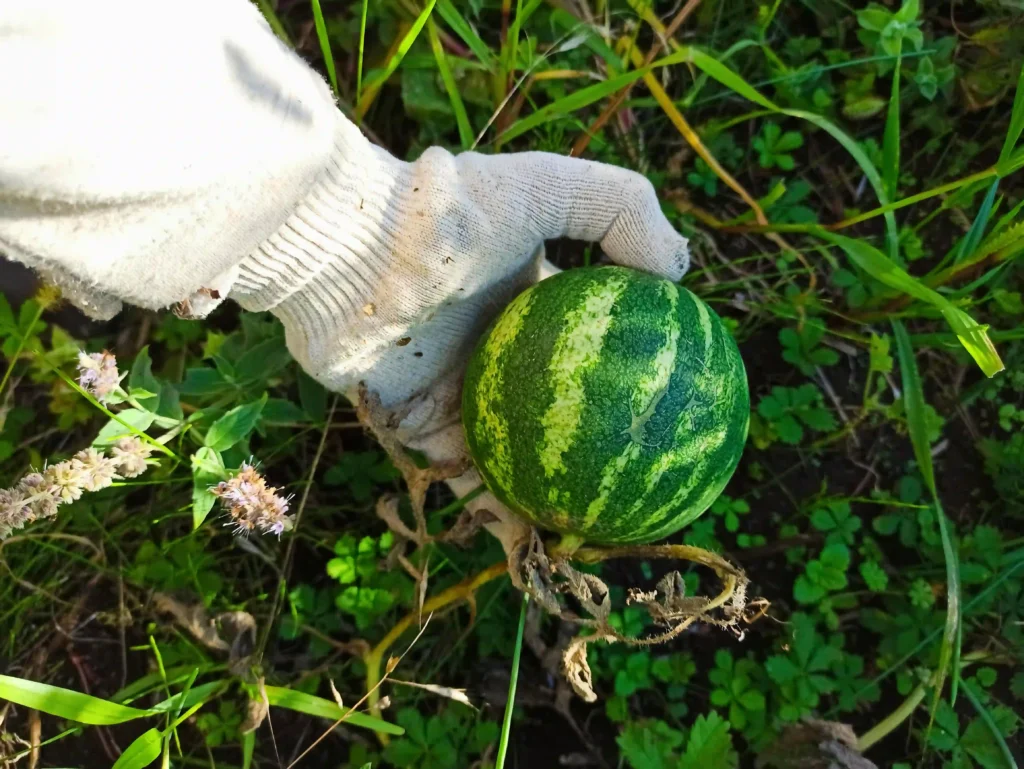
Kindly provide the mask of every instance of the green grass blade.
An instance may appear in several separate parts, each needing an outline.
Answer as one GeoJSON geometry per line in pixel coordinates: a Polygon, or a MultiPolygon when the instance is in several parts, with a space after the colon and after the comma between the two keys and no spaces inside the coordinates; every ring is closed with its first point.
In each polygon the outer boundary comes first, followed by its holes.
{"type": "Polygon", "coordinates": [[[362,0],[360,23],[359,46],[357,64],[357,86],[355,103],[358,104],[361,98],[362,92],[362,84],[363,70],[365,55],[365,38],[368,8],[368,4],[369,0],[362,0]]]}
{"type": "Polygon", "coordinates": [[[463,149],[470,149],[474,140],[474,136],[464,104],[459,93],[458,88],[448,63],[435,23],[430,19],[427,26],[429,41],[436,61],[438,70],[447,91],[452,108],[456,118],[460,139],[460,143],[463,149]]]}
{"type": "Polygon", "coordinates": [[[160,757],[162,746],[163,734],[156,728],[152,728],[142,734],[127,747],[113,765],[112,769],[143,769],[160,757]]]}
{"type": "Polygon", "coordinates": [[[436,8],[444,21],[469,48],[481,63],[485,65],[487,69],[493,72],[499,63],[490,48],[479,36],[470,24],[457,9],[450,0],[437,0],[436,8]]]}
{"type": "MultiPolygon", "coordinates": [[[[690,89],[682,99],[676,105],[684,109],[691,108],[696,103],[700,93],[706,85],[710,77],[706,72],[701,72],[700,76],[696,78],[690,89]]],[[[749,39],[743,39],[733,44],[716,58],[721,62],[727,61],[742,51],[752,47],[758,48],[762,44],[755,40],[749,39]]],[[[792,79],[784,76],[780,80],[792,79]]],[[[806,77],[813,77],[813,75],[802,75],[806,77]]]]}
{"type": "MultiPolygon", "coordinates": [[[[159,670],[139,678],[110,697],[111,701],[126,702],[142,696],[162,686],[165,681],[159,670]]],[[[203,664],[199,665],[191,664],[184,664],[166,668],[167,684],[172,686],[187,681],[193,674],[197,676],[225,669],[223,665],[203,664]]]]}
{"type": "MultiPolygon", "coordinates": [[[[891,664],[886,669],[864,684],[852,694],[852,698],[857,701],[866,691],[902,670],[905,664],[936,640],[944,628],[937,628],[929,633],[912,648],[891,664]]],[[[1008,580],[1016,575],[1018,571],[1024,569],[1024,559],[1014,563],[1012,556],[1016,555],[1012,553],[1004,557],[1005,569],[988,582],[982,590],[963,606],[963,616],[969,616],[976,607],[981,606],[1008,580]]],[[[841,710],[837,705],[825,714],[825,718],[834,718],[841,710]]],[[[1018,553],[1024,556],[1024,547],[1018,553]]]]}
{"type": "Polygon", "coordinates": [[[999,748],[1006,765],[1009,769],[1018,769],[1018,765],[1006,740],[988,709],[973,690],[969,682],[963,681],[963,690],[965,695],[989,730],[995,743],[999,748]]]}
{"type": "Polygon", "coordinates": [[[501,734],[495,764],[495,769],[503,769],[506,757],[511,730],[512,715],[513,715],[523,640],[529,600],[529,593],[523,593],[516,641],[510,674],[510,678],[501,734]]]}
{"type": "Polygon", "coordinates": [[[258,6],[273,31],[284,43],[290,47],[294,47],[284,27],[276,13],[270,0],[256,0],[258,6]]]}
{"type": "Polygon", "coordinates": [[[910,436],[916,460],[927,487],[933,496],[937,496],[931,452],[931,447],[927,437],[928,431],[923,387],[910,341],[904,325],[898,320],[893,320],[892,324],[899,357],[903,388],[903,398],[910,436]]]}
{"type": "Polygon", "coordinates": [[[168,698],[147,710],[148,714],[173,713],[175,718],[182,709],[190,708],[197,704],[204,704],[218,694],[230,684],[226,681],[215,681],[192,688],[188,688],[184,691],[168,698]]]}
{"type": "Polygon", "coordinates": [[[0,698],[50,715],[88,725],[114,725],[150,716],[149,712],[122,705],[71,690],[14,677],[0,675],[0,698]]]}
{"type": "Polygon", "coordinates": [[[880,251],[867,243],[823,230],[819,228],[814,231],[819,237],[840,247],[855,264],[881,283],[935,306],[944,317],[964,347],[985,374],[990,377],[1003,370],[1004,366],[987,332],[988,327],[980,325],[965,312],[956,307],[945,297],[908,274],[880,251]]]}
{"type": "Polygon", "coordinates": [[[1024,65],[1019,74],[1008,130],[999,157],[997,165],[1002,175],[1007,175],[1003,167],[1009,165],[1013,151],[1024,129],[1024,65]]]}
{"type": "Polygon", "coordinates": [[[339,96],[339,91],[333,56],[331,50],[329,39],[319,0],[311,0],[312,9],[314,18],[315,27],[318,39],[330,82],[335,96],[339,96]]]}
{"type": "MultiPolygon", "coordinates": [[[[781,108],[752,87],[740,76],[716,59],[697,49],[688,49],[691,55],[687,60],[729,89],[753,102],[774,112],[807,121],[827,132],[852,156],[866,176],[882,206],[888,205],[890,201],[881,175],[868,156],[851,136],[826,118],[814,113],[798,110],[781,108]]],[[[886,210],[883,214],[886,223],[887,235],[898,239],[898,230],[893,210],[886,210]]]]}
{"type": "Polygon", "coordinates": [[[415,42],[431,15],[437,0],[431,0],[417,18],[399,44],[397,48],[386,64],[384,69],[367,83],[367,88],[382,84],[387,81],[400,65],[402,61],[415,42]]]}
{"type": "MultiPolygon", "coordinates": [[[[883,185],[888,201],[897,198],[900,157],[900,89],[901,55],[902,49],[900,45],[893,73],[887,117],[883,137],[883,185]]],[[[894,260],[898,257],[899,247],[898,231],[887,227],[886,238],[889,256],[894,260]]]]}
{"type": "Polygon", "coordinates": [[[941,696],[944,682],[952,667],[951,690],[951,703],[955,703],[959,678],[959,644],[961,616],[961,596],[958,555],[939,497],[935,479],[928,433],[923,386],[907,331],[900,320],[892,320],[892,324],[902,378],[904,406],[912,445],[919,469],[934,500],[945,560],[947,587],[947,614],[934,681],[935,691],[932,714],[941,696]]]}
{"type": "Polygon", "coordinates": [[[1000,175],[1005,177],[1024,167],[1024,145],[1011,153],[1005,164],[1000,163],[997,167],[997,170],[1000,175]]]}
{"type": "Polygon", "coordinates": [[[342,708],[332,701],[302,692],[280,687],[265,686],[269,705],[284,708],[308,715],[335,721],[344,718],[345,724],[370,729],[392,735],[399,736],[405,733],[403,728],[380,719],[365,714],[342,708]]]}
{"type": "Polygon", "coordinates": [[[501,78],[503,82],[508,82],[514,72],[518,50],[519,36],[523,13],[522,0],[516,0],[516,12],[508,29],[507,38],[503,42],[503,47],[501,53],[501,78]]]}
{"type": "Polygon", "coordinates": [[[957,252],[954,263],[958,263],[970,257],[974,252],[982,240],[994,207],[999,180],[998,176],[991,183],[980,208],[968,232],[965,236],[957,252]]]}
{"type": "Polygon", "coordinates": [[[1024,200],[1022,200],[1000,217],[992,229],[991,233],[986,239],[986,243],[1003,234],[1006,228],[1013,227],[1021,224],[1015,221],[1018,215],[1024,208],[1024,200]]]}
{"type": "Polygon", "coordinates": [[[656,68],[681,63],[687,60],[690,52],[688,48],[658,60],[649,65],[628,72],[573,92],[547,105],[512,124],[501,136],[502,142],[507,142],[557,117],[569,114],[613,94],[627,85],[639,79],[656,68]]]}
{"type": "Polygon", "coordinates": [[[251,769],[254,752],[256,732],[251,730],[242,736],[242,749],[243,753],[242,762],[242,769],[251,769]]]}
{"type": "Polygon", "coordinates": [[[514,78],[517,63],[520,35],[522,27],[539,7],[543,0],[529,0],[528,5],[524,8],[521,0],[516,1],[516,13],[510,25],[504,53],[503,74],[506,78],[514,78]]]}
{"type": "Polygon", "coordinates": [[[590,25],[583,22],[568,12],[560,8],[555,8],[551,13],[550,17],[551,21],[561,27],[570,35],[574,35],[580,32],[584,32],[583,44],[605,61],[609,68],[609,74],[613,76],[618,73],[622,72],[625,68],[621,58],[612,50],[590,25]]]}

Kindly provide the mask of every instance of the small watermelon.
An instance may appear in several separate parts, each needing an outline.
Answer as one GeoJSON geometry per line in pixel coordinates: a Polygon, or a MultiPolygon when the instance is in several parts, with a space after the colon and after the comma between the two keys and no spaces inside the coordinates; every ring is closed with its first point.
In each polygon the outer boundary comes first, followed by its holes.
{"type": "Polygon", "coordinates": [[[721,493],[738,464],[746,439],[750,412],[747,378],[738,348],[716,313],[689,291],[661,278],[622,267],[570,269],[537,283],[511,302],[482,338],[469,363],[463,389],[463,422],[470,452],[489,489],[510,508],[539,527],[569,535],[571,540],[610,544],[648,543],[672,534],[701,515],[721,493]]]}

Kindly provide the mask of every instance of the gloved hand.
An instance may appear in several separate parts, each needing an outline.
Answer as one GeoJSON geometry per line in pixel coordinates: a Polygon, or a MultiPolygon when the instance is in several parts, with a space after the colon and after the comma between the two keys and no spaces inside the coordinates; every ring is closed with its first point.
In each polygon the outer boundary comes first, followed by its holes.
{"type": "MultiPolygon", "coordinates": [[[[8,0],[0,6],[0,71],[19,75],[0,79],[0,251],[41,271],[88,313],[110,317],[124,301],[154,310],[177,304],[198,318],[229,297],[249,311],[268,310],[281,319],[290,351],[307,372],[329,389],[351,395],[360,381],[388,407],[414,406],[402,425],[402,440],[441,461],[463,448],[457,420],[459,380],[466,358],[485,324],[521,289],[542,275],[543,240],[562,236],[598,242],[619,263],[679,279],[689,266],[686,241],[666,222],[650,182],[638,174],[611,166],[539,152],[495,156],[431,149],[409,164],[373,145],[337,109],[326,83],[278,39],[248,0],[176,0],[172,2],[8,0]]],[[[461,494],[480,482],[473,471],[451,485],[461,494]]],[[[493,509],[498,502],[482,497],[475,505],[493,509]]]]}

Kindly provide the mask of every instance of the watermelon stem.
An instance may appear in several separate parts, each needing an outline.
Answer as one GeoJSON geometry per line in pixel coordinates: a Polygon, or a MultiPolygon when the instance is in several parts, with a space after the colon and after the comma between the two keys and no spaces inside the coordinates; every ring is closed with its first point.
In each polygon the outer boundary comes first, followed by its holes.
{"type": "Polygon", "coordinates": [[[548,549],[548,556],[555,558],[562,558],[569,559],[585,544],[585,540],[580,535],[566,533],[562,535],[561,539],[554,545],[548,549]]]}

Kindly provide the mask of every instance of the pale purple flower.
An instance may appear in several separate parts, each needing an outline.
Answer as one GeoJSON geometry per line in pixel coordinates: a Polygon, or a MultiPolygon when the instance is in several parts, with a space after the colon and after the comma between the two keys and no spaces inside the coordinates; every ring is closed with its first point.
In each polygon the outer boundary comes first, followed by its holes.
{"type": "Polygon", "coordinates": [[[106,456],[95,448],[89,448],[77,453],[71,460],[72,465],[78,468],[81,474],[83,491],[94,492],[110,486],[117,475],[116,470],[116,461],[106,456]]]}
{"type": "Polygon", "coordinates": [[[126,374],[118,374],[115,355],[107,352],[88,354],[81,350],[78,358],[79,384],[82,388],[93,395],[100,403],[104,402],[120,387],[120,383],[126,374]]]}
{"type": "Polygon", "coordinates": [[[55,487],[50,485],[42,473],[30,473],[22,478],[16,488],[32,500],[31,504],[34,512],[32,520],[39,518],[50,518],[56,516],[58,508],[62,501],[55,487]]]}
{"type": "Polygon", "coordinates": [[[43,475],[46,485],[62,503],[68,503],[78,500],[85,490],[86,478],[86,468],[69,460],[45,468],[43,475]]]}
{"type": "Polygon", "coordinates": [[[236,475],[213,488],[212,492],[221,499],[222,504],[232,519],[231,523],[239,534],[247,534],[255,530],[279,536],[291,528],[292,522],[287,515],[289,508],[289,499],[278,495],[276,487],[268,486],[265,480],[253,466],[246,462],[236,475]]]}
{"type": "Polygon", "coordinates": [[[21,528],[35,518],[32,508],[25,493],[18,489],[0,490],[0,540],[4,539],[10,535],[13,531],[21,528]]]}
{"type": "Polygon", "coordinates": [[[93,492],[109,487],[118,477],[134,477],[145,471],[150,449],[136,438],[120,439],[111,450],[111,456],[105,455],[101,450],[90,448],[78,452],[70,459],[48,466],[41,472],[33,472],[26,475],[12,489],[0,489],[0,541],[15,531],[36,520],[55,517],[60,505],[78,500],[84,492],[93,492]]]}
{"type": "Polygon", "coordinates": [[[148,469],[147,460],[152,452],[152,448],[137,437],[132,436],[119,439],[110,449],[111,457],[116,466],[118,475],[123,478],[134,478],[142,474],[148,469]]]}

